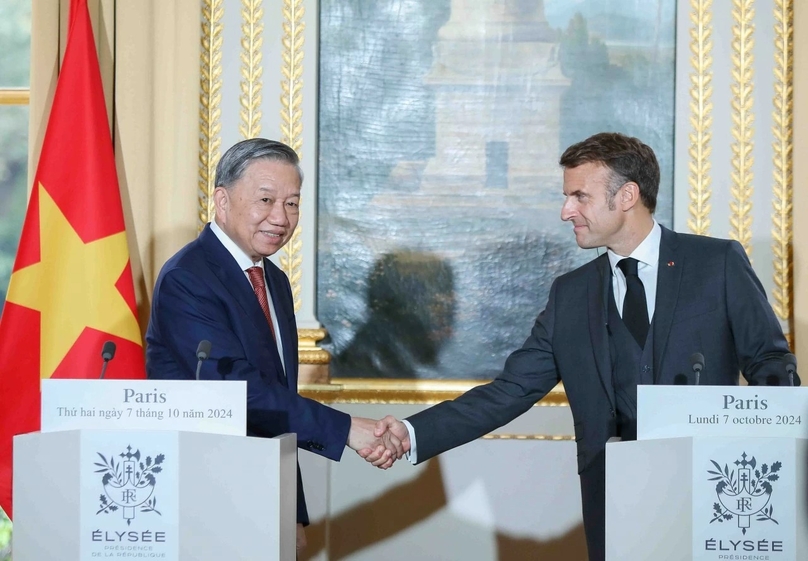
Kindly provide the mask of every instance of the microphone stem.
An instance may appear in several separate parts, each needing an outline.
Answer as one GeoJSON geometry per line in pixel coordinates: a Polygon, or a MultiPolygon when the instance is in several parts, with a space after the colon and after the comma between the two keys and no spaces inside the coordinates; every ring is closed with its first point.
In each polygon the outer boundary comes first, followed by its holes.
{"type": "Polygon", "coordinates": [[[200,373],[203,360],[198,360],[198,364],[197,365],[195,378],[198,380],[200,379],[200,373]]]}
{"type": "Polygon", "coordinates": [[[106,369],[108,364],[108,360],[104,360],[103,362],[101,371],[99,379],[104,379],[106,369]]]}

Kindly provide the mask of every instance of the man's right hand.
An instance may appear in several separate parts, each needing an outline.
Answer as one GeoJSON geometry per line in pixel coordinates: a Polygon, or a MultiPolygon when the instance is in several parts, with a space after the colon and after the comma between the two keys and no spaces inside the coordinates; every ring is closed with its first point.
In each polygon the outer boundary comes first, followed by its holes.
{"type": "MultiPolygon", "coordinates": [[[[404,423],[392,416],[388,415],[376,423],[374,435],[381,438],[391,435],[395,437],[402,444],[405,452],[409,451],[411,445],[409,431],[404,423]]],[[[398,460],[404,455],[402,454],[397,457],[398,460]]]]}
{"type": "MultiPolygon", "coordinates": [[[[384,448],[392,454],[392,459],[397,460],[401,459],[405,453],[410,451],[411,443],[409,432],[405,424],[393,417],[388,415],[377,422],[374,431],[374,436],[380,439],[384,446],[384,448]]],[[[367,448],[356,452],[367,461],[379,467],[389,467],[392,463],[391,461],[389,465],[379,466],[378,462],[381,457],[380,448],[373,449],[367,448]]]]}
{"type": "Polygon", "coordinates": [[[356,451],[364,459],[373,465],[382,469],[388,469],[409,450],[409,444],[405,447],[402,443],[393,433],[387,432],[383,434],[378,434],[378,422],[371,419],[352,417],[350,430],[347,445],[356,451]]]}

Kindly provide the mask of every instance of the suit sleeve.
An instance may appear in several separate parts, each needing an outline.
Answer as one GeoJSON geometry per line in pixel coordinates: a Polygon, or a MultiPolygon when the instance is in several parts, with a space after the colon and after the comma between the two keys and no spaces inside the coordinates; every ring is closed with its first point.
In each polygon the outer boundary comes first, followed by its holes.
{"type": "MultiPolygon", "coordinates": [[[[738,361],[743,375],[751,385],[784,384],[786,376],[783,362],[783,355],[790,352],[778,320],[767,299],[765,291],[741,245],[733,240],[728,246],[725,276],[727,301],[726,306],[738,361]]],[[[800,384],[797,377],[795,384],[800,384]]]]}
{"type": "Polygon", "coordinates": [[[262,370],[248,361],[242,342],[233,325],[233,317],[238,311],[227,309],[220,298],[192,272],[181,268],[175,268],[162,275],[154,294],[151,320],[147,338],[147,368],[149,377],[167,379],[194,379],[196,367],[195,351],[199,341],[205,339],[213,343],[210,358],[204,362],[199,378],[219,380],[245,380],[247,384],[247,407],[248,429],[260,436],[271,437],[290,432],[297,433],[298,446],[333,460],[339,460],[346,444],[350,425],[350,416],[312,400],[299,396],[294,388],[288,388],[277,380],[277,374],[262,370]]]}
{"type": "Polygon", "coordinates": [[[476,439],[506,424],[525,412],[554,388],[559,379],[555,365],[552,347],[556,282],[551,289],[547,307],[537,318],[530,334],[520,349],[513,352],[507,359],[502,373],[490,383],[473,388],[454,400],[441,403],[407,418],[416,433],[418,450],[417,459],[419,463],[446,451],[476,439]]]}

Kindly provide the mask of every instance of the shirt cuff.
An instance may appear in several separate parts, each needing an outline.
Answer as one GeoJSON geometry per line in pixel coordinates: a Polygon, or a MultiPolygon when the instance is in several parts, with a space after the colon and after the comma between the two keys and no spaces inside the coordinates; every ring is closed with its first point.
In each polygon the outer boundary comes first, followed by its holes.
{"type": "Polygon", "coordinates": [[[402,422],[406,427],[408,431],[409,435],[410,443],[410,451],[406,453],[406,457],[410,463],[414,465],[417,464],[417,454],[416,437],[414,429],[410,423],[406,420],[402,420],[402,422]]]}

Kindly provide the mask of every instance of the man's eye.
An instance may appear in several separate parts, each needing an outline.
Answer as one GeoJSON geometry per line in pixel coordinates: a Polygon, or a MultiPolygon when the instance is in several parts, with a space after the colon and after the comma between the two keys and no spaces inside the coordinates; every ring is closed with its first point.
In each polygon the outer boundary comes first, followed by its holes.
{"type": "Polygon", "coordinates": [[[262,201],[260,202],[266,203],[270,201],[270,199],[268,198],[264,198],[260,199],[262,201]]]}

